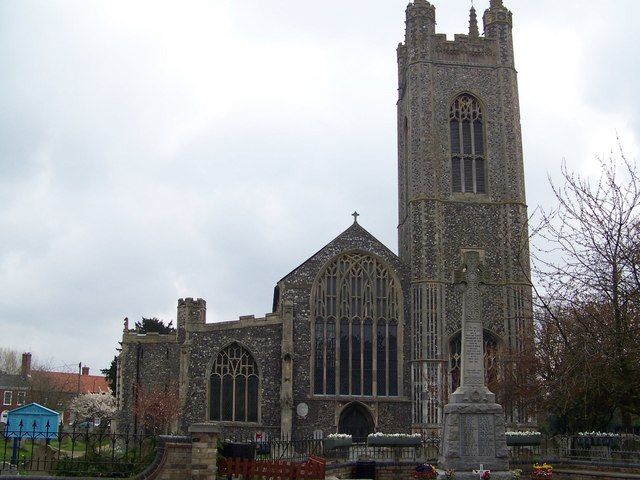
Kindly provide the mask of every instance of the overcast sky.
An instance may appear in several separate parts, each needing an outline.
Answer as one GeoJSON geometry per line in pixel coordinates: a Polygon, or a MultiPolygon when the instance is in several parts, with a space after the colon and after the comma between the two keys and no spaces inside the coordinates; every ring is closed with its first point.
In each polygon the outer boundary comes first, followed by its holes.
{"type": "MultiPolygon", "coordinates": [[[[0,8],[0,345],[31,353],[57,367],[83,362],[95,371],[109,364],[121,335],[123,318],[157,317],[175,322],[177,298],[188,296],[206,298],[208,322],[270,312],[274,284],[279,279],[350,225],[354,209],[361,213],[360,224],[397,252],[396,94],[397,82],[395,48],[403,38],[405,0],[331,0],[311,2],[287,0],[100,1],[2,0],[0,8]]],[[[640,4],[636,1],[505,0],[513,13],[529,208],[550,202],[547,175],[557,178],[563,158],[571,169],[593,174],[597,157],[615,149],[617,131],[628,156],[637,160],[640,141],[639,36],[640,4]]],[[[440,0],[436,3],[438,31],[450,35],[467,32],[469,0],[440,0]]],[[[490,0],[475,0],[481,14],[490,0]]]]}

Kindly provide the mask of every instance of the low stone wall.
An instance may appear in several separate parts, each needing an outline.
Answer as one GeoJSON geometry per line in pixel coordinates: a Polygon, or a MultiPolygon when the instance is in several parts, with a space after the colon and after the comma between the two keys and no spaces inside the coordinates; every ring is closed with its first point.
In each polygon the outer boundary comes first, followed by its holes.
{"type": "Polygon", "coordinates": [[[192,462],[192,445],[190,437],[183,437],[161,436],[159,439],[156,456],[152,464],[134,478],[138,480],[178,480],[185,477],[185,473],[190,470],[192,462]]]}
{"type": "Polygon", "coordinates": [[[565,464],[559,464],[554,467],[554,478],[561,480],[591,480],[598,479],[602,480],[625,479],[636,479],[640,480],[640,469],[636,468],[608,467],[589,466],[565,464]]]}
{"type": "Polygon", "coordinates": [[[186,478],[194,480],[215,480],[217,471],[217,443],[219,431],[217,424],[211,423],[193,424],[189,429],[190,437],[160,437],[157,454],[153,463],[143,472],[135,477],[135,480],[182,480],[186,478]]]}
{"type": "MultiPolygon", "coordinates": [[[[376,480],[394,480],[400,478],[410,478],[418,463],[411,461],[376,461],[376,480]]],[[[341,479],[356,478],[357,462],[346,462],[344,463],[338,463],[328,464],[326,468],[326,478],[337,478],[341,479]]]]}
{"type": "Polygon", "coordinates": [[[554,474],[553,478],[559,480],[592,480],[596,479],[603,480],[640,479],[640,474],[635,474],[612,472],[606,472],[594,470],[595,471],[583,471],[563,469],[554,470],[554,474]]]}

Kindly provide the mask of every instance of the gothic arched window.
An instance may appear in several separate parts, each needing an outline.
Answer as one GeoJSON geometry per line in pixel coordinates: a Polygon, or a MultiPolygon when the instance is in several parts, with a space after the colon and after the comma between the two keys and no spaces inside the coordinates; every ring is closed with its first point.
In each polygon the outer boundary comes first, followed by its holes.
{"type": "Polygon", "coordinates": [[[245,348],[234,342],[218,353],[212,366],[209,379],[209,419],[215,421],[258,422],[258,408],[259,400],[258,395],[260,382],[257,365],[253,357],[245,348]]]}
{"type": "Polygon", "coordinates": [[[462,94],[456,98],[451,107],[450,114],[451,163],[452,181],[452,191],[467,193],[486,193],[486,177],[484,129],[484,120],[480,102],[474,97],[468,94],[462,94]]]}
{"type": "MultiPolygon", "coordinates": [[[[491,388],[497,379],[498,373],[498,341],[494,335],[485,330],[483,333],[484,361],[485,384],[491,388]]],[[[454,392],[460,384],[462,347],[462,342],[461,333],[459,333],[450,341],[449,370],[451,392],[454,392]]]]}
{"type": "Polygon", "coordinates": [[[374,257],[361,253],[350,253],[336,257],[321,273],[313,289],[312,302],[313,393],[320,395],[383,396],[399,396],[400,349],[399,341],[401,318],[401,295],[399,283],[389,269],[374,257]]]}

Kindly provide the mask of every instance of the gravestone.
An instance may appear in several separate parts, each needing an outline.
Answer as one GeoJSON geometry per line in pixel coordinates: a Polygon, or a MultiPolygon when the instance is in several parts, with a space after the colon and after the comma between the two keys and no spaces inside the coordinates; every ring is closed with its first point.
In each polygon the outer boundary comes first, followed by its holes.
{"type": "Polygon", "coordinates": [[[512,478],[508,468],[508,453],[505,434],[505,419],[502,407],[495,402],[495,395],[485,386],[481,289],[484,278],[479,252],[475,251],[465,251],[463,257],[463,268],[455,273],[455,281],[463,286],[462,350],[460,386],[451,395],[449,401],[444,410],[444,418],[438,467],[443,470],[455,470],[456,479],[479,478],[478,470],[490,470],[492,479],[512,478]]]}

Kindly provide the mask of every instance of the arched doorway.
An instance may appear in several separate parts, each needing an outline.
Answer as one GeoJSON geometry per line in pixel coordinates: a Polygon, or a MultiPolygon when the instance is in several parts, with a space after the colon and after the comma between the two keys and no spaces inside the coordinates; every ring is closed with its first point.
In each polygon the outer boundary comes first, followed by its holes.
{"type": "Polygon", "coordinates": [[[366,441],[367,436],[374,431],[374,424],[373,419],[369,411],[364,405],[357,403],[353,403],[345,407],[340,416],[338,427],[338,433],[351,434],[354,442],[362,442],[366,441]]]}

